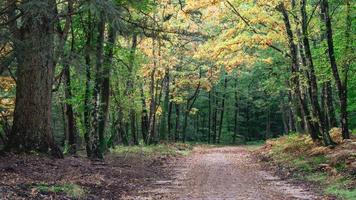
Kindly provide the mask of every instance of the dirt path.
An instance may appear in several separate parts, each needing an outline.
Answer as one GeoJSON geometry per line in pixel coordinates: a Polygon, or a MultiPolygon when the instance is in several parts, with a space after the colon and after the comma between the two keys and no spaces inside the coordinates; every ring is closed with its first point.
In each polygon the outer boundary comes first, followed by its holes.
{"type": "Polygon", "coordinates": [[[167,196],[171,199],[190,200],[255,200],[314,199],[323,199],[316,195],[301,186],[295,186],[280,179],[263,170],[261,166],[254,161],[250,152],[243,147],[226,147],[222,148],[195,148],[192,154],[184,160],[179,162],[175,172],[175,177],[173,182],[167,181],[161,181],[162,184],[167,183],[166,186],[162,186],[160,190],[165,192],[169,191],[170,195],[168,195],[163,199],[167,199],[167,196]]]}

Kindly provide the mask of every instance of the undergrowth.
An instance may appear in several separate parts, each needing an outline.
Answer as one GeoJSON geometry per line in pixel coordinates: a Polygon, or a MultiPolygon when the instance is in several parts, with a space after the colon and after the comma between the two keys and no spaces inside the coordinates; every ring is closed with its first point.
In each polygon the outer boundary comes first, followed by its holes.
{"type": "Polygon", "coordinates": [[[193,147],[192,145],[188,144],[178,143],[174,143],[176,144],[168,144],[148,145],[128,146],[119,145],[115,147],[110,150],[111,153],[120,154],[142,154],[146,156],[176,156],[181,155],[185,156],[189,154],[191,151],[193,147]]]}
{"type": "Polygon", "coordinates": [[[51,185],[43,183],[35,186],[34,189],[40,192],[41,193],[63,193],[72,198],[81,199],[85,197],[85,190],[80,186],[76,184],[66,183],[67,184],[55,185],[51,185]]]}
{"type": "Polygon", "coordinates": [[[341,199],[350,200],[356,199],[356,173],[355,165],[356,161],[356,141],[355,139],[344,141],[341,138],[341,134],[339,129],[332,129],[330,133],[333,138],[333,140],[339,143],[335,148],[329,148],[313,142],[309,136],[295,133],[275,139],[267,141],[265,146],[264,146],[258,150],[259,154],[271,161],[276,165],[288,170],[294,177],[303,181],[307,181],[315,183],[322,187],[325,194],[335,196],[341,199]]]}

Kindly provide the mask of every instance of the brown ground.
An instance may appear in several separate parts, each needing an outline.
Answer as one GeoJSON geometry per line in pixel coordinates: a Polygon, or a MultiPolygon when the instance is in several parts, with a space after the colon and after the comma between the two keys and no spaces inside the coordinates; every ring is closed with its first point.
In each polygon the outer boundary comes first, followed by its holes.
{"type": "Polygon", "coordinates": [[[85,199],[126,199],[126,196],[135,196],[146,188],[155,188],[151,185],[157,180],[164,179],[168,173],[163,173],[166,166],[172,158],[158,156],[148,158],[142,155],[108,155],[104,162],[100,161],[91,161],[83,157],[67,157],[64,159],[52,159],[45,156],[37,155],[12,155],[0,156],[0,200],[7,199],[11,200],[24,199],[75,199],[63,193],[49,193],[39,191],[36,186],[45,183],[50,186],[61,185],[70,183],[80,185],[86,192],[85,199]]]}
{"type": "Polygon", "coordinates": [[[243,147],[223,147],[221,148],[195,148],[191,156],[179,162],[175,169],[175,174],[172,180],[161,181],[163,186],[158,190],[153,191],[156,193],[160,192],[166,195],[161,199],[198,200],[282,200],[305,199],[311,200],[314,199],[327,199],[316,194],[304,186],[299,185],[295,185],[279,178],[264,170],[262,166],[256,162],[250,152],[243,147]]]}
{"type": "Polygon", "coordinates": [[[64,194],[42,193],[33,188],[36,184],[45,182],[51,184],[75,183],[83,187],[87,192],[86,199],[135,199],[140,200],[159,199],[204,200],[253,200],[322,199],[321,197],[301,186],[295,186],[265,171],[255,160],[249,151],[242,147],[233,147],[211,148],[196,147],[191,155],[185,158],[175,159],[164,157],[146,158],[139,155],[133,155],[109,156],[105,162],[93,162],[83,158],[75,158],[71,157],[60,160],[54,160],[39,156],[23,156],[11,155],[0,157],[0,199],[72,199],[64,194]]]}

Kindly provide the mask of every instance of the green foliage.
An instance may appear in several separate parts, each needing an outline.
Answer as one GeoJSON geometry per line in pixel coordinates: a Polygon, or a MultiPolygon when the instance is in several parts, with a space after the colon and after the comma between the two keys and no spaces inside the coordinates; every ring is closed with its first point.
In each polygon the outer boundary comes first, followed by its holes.
{"type": "Polygon", "coordinates": [[[310,173],[305,176],[306,180],[317,183],[325,183],[328,179],[328,175],[325,173],[321,172],[318,172],[314,173],[310,173]]]}
{"type": "Polygon", "coordinates": [[[81,199],[85,197],[85,190],[80,186],[76,184],[68,183],[64,184],[56,185],[43,184],[39,184],[34,187],[36,189],[40,192],[43,193],[64,193],[70,197],[72,198],[81,199]]]}
{"type": "Polygon", "coordinates": [[[356,199],[356,189],[351,187],[350,184],[350,180],[348,180],[343,178],[342,178],[334,180],[326,189],[325,192],[328,194],[334,195],[342,199],[348,200],[352,200],[356,199]]]}
{"type": "Polygon", "coordinates": [[[141,144],[140,146],[124,146],[120,145],[110,149],[110,153],[111,152],[115,154],[135,154],[142,155],[150,157],[151,156],[174,156],[181,155],[185,156],[189,154],[193,147],[192,145],[180,143],[175,143],[177,144],[169,144],[149,145],[145,145],[141,144]]]}

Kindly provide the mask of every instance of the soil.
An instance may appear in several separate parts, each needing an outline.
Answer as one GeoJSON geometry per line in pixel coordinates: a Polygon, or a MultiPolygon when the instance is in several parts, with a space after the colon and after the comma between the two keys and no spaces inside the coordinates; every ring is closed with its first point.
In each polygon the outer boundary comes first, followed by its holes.
{"type": "Polygon", "coordinates": [[[167,199],[190,200],[285,200],[307,200],[332,199],[332,198],[320,195],[304,185],[280,178],[267,170],[257,161],[255,156],[244,147],[198,148],[194,149],[193,153],[189,156],[181,160],[175,166],[173,175],[171,180],[161,181],[162,185],[160,189],[154,191],[155,194],[161,193],[161,196],[152,199],[167,199]]]}
{"type": "Polygon", "coordinates": [[[105,162],[88,160],[82,157],[69,157],[58,160],[48,158],[44,156],[24,155],[9,155],[0,157],[0,199],[74,199],[64,194],[44,193],[35,189],[35,185],[41,183],[54,184],[73,183],[79,185],[85,189],[86,193],[85,199],[114,199],[141,200],[158,199],[171,200],[175,199],[186,200],[259,200],[328,199],[301,185],[297,185],[273,175],[265,169],[245,147],[222,147],[218,148],[196,147],[189,156],[176,158],[159,156],[147,158],[141,155],[111,155],[106,158],[105,162]]]}
{"type": "Polygon", "coordinates": [[[63,159],[51,159],[44,155],[21,155],[9,154],[0,157],[0,200],[7,199],[11,200],[24,199],[76,199],[64,193],[43,192],[38,190],[38,185],[45,184],[49,186],[55,186],[69,184],[75,184],[80,186],[84,189],[86,194],[84,199],[127,199],[126,196],[137,196],[146,188],[150,188],[154,189],[156,186],[152,184],[157,180],[165,179],[170,174],[164,172],[170,163],[174,163],[175,158],[172,157],[160,156],[147,157],[143,155],[132,154],[118,155],[109,154],[104,161],[92,161],[80,156],[72,157],[67,157],[63,159]]]}

